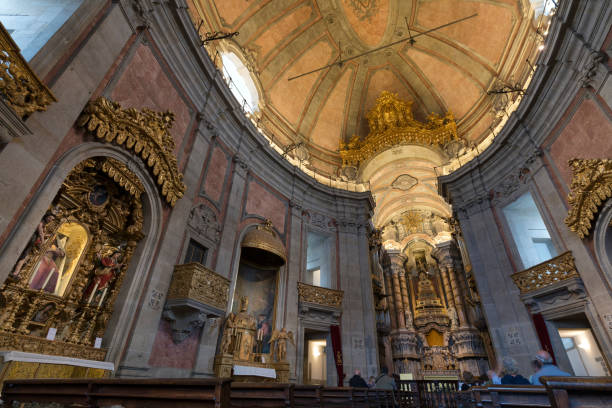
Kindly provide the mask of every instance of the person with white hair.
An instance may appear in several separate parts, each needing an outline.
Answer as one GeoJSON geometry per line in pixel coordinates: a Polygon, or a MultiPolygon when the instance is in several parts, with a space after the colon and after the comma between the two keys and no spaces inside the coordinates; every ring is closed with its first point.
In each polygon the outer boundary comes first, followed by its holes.
{"type": "Polygon", "coordinates": [[[504,374],[501,380],[501,384],[527,385],[531,383],[526,378],[519,374],[518,364],[514,358],[510,357],[504,357],[502,360],[502,370],[504,374]]]}
{"type": "Polygon", "coordinates": [[[540,377],[547,376],[571,376],[571,374],[563,371],[553,364],[553,360],[550,354],[547,351],[541,350],[536,353],[534,358],[533,363],[537,370],[531,377],[530,380],[532,385],[542,385],[540,381],[540,377]]]}

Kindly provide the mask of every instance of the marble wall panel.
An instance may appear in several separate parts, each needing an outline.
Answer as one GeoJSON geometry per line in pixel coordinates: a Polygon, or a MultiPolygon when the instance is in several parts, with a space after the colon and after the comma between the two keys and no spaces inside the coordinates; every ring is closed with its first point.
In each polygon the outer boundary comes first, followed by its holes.
{"type": "Polygon", "coordinates": [[[172,339],[170,323],[162,319],[160,322],[148,364],[155,367],[170,367],[184,369],[191,369],[194,364],[200,338],[201,329],[194,329],[190,335],[179,344],[175,344],[172,339]]]}
{"type": "Polygon", "coordinates": [[[247,197],[243,217],[254,216],[264,217],[271,220],[274,225],[281,235],[285,235],[285,226],[288,208],[287,201],[268,187],[261,181],[251,177],[247,186],[247,197]]]}

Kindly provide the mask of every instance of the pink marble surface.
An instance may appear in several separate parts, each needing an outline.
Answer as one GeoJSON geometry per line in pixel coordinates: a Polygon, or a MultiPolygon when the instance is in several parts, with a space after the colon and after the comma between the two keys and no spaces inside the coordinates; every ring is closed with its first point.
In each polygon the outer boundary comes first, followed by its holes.
{"type": "Polygon", "coordinates": [[[131,107],[139,109],[146,108],[158,111],[171,111],[175,117],[175,121],[171,131],[175,141],[175,153],[178,153],[190,122],[191,116],[190,110],[169,78],[163,70],[160,64],[149,47],[145,45],[140,45],[131,60],[113,89],[110,98],[121,104],[124,108],[131,107]]]}
{"type": "Polygon", "coordinates": [[[196,329],[192,331],[191,335],[184,340],[180,344],[175,344],[172,339],[171,334],[170,323],[162,319],[160,322],[149,361],[149,365],[159,367],[170,367],[184,369],[191,369],[194,365],[201,329],[196,329]]]}
{"type": "Polygon", "coordinates": [[[213,200],[218,203],[221,198],[224,186],[225,177],[228,164],[228,159],[222,149],[216,146],[213,151],[208,165],[204,187],[205,193],[213,200]]]}
{"type": "Polygon", "coordinates": [[[279,198],[255,180],[251,180],[248,187],[248,194],[246,206],[246,212],[249,214],[255,214],[271,220],[273,224],[280,233],[284,233],[284,227],[287,208],[284,201],[279,198]]]}
{"type": "Polygon", "coordinates": [[[583,101],[581,105],[561,133],[553,143],[550,150],[551,156],[559,170],[563,179],[570,186],[572,174],[568,165],[568,160],[575,158],[609,158],[612,153],[612,123],[595,101],[588,99],[583,101]]]}

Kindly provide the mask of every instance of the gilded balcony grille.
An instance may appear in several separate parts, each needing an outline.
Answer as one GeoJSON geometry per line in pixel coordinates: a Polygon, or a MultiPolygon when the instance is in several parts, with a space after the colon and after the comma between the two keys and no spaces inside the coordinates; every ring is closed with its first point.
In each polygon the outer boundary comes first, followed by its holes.
{"type": "Polygon", "coordinates": [[[530,292],[570,278],[579,277],[571,251],[569,251],[547,261],[534,266],[526,270],[513,274],[512,278],[522,293],[530,292]]]}
{"type": "Polygon", "coordinates": [[[20,118],[24,119],[36,111],[45,111],[50,104],[56,100],[54,96],[31,69],[26,61],[21,54],[19,49],[3,25],[0,22],[0,94],[17,114],[20,118]]]}
{"type": "Polygon", "coordinates": [[[167,300],[184,299],[189,299],[224,310],[227,306],[229,291],[229,280],[198,263],[187,263],[189,264],[175,265],[171,284],[167,296],[167,300]]]}
{"type": "Polygon", "coordinates": [[[343,297],[343,291],[330,289],[306,284],[298,281],[298,293],[300,302],[307,302],[330,307],[341,308],[343,297]]]}

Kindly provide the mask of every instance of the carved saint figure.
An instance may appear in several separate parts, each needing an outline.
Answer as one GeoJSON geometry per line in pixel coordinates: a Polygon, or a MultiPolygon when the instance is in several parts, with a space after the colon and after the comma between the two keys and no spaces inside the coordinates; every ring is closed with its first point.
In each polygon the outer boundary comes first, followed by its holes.
{"type": "Polygon", "coordinates": [[[14,277],[19,277],[22,268],[25,263],[32,252],[36,248],[40,248],[45,241],[49,238],[45,232],[45,226],[52,222],[56,218],[53,212],[49,211],[45,215],[38,225],[28,244],[22,253],[11,274],[14,277]]]}
{"type": "Polygon", "coordinates": [[[31,289],[38,290],[42,290],[50,293],[54,293],[58,279],[60,276],[60,270],[63,265],[63,261],[65,257],[65,253],[64,249],[67,237],[61,237],[57,236],[56,243],[52,243],[41,258],[36,268],[29,285],[31,289]]]}
{"type": "Polygon", "coordinates": [[[97,253],[98,266],[95,270],[93,279],[87,288],[84,294],[84,299],[87,299],[87,303],[91,304],[97,297],[98,305],[101,305],[111,283],[123,264],[119,263],[122,256],[122,251],[118,248],[112,247],[97,253]]]}
{"type": "Polygon", "coordinates": [[[222,354],[234,354],[231,348],[234,335],[235,335],[234,318],[235,317],[233,313],[230,313],[227,318],[224,326],[223,335],[221,343],[221,350],[222,354]]]}
{"type": "Polygon", "coordinates": [[[283,327],[280,332],[275,330],[272,335],[270,342],[273,346],[273,358],[275,358],[275,361],[286,361],[287,341],[290,341],[292,345],[296,346],[295,345],[293,337],[293,333],[291,331],[287,332],[285,327],[283,327]]]}
{"type": "Polygon", "coordinates": [[[270,324],[266,321],[266,315],[260,314],[257,321],[256,342],[256,353],[268,353],[269,351],[270,328],[270,324]]]}

